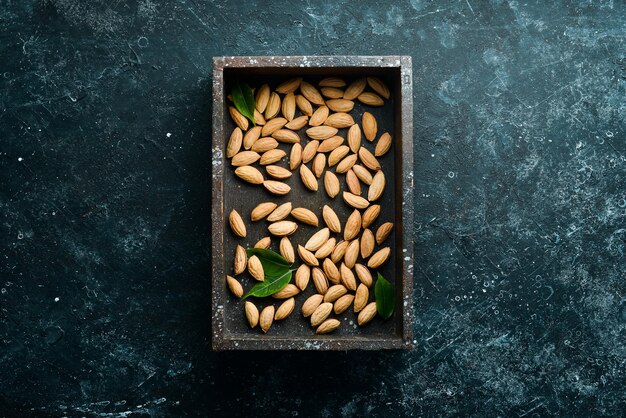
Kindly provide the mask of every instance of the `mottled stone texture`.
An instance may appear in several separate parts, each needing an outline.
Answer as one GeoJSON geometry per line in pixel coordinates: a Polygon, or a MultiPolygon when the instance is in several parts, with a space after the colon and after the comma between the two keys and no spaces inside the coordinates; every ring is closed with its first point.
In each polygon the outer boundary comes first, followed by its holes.
{"type": "Polygon", "coordinates": [[[0,416],[44,416],[336,416],[481,415],[485,416],[620,415],[626,406],[626,255],[626,7],[622,1],[544,2],[490,1],[423,2],[260,2],[154,1],[2,0],[0,10],[0,348],[0,416]],[[415,175],[415,349],[409,352],[357,353],[211,353],[210,348],[210,202],[211,62],[214,55],[315,55],[409,55],[413,56],[415,175]]]}

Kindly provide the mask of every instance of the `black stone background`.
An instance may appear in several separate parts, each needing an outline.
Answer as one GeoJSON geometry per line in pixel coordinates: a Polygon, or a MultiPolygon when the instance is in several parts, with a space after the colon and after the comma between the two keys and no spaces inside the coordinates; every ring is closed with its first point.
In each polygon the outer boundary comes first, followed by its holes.
{"type": "Polygon", "coordinates": [[[215,2],[195,0],[157,1],[0,0],[0,415],[9,416],[419,416],[620,416],[625,406],[626,313],[626,8],[623,1],[403,1],[215,2]],[[210,224],[211,58],[218,55],[298,55],[302,54],[409,55],[413,56],[415,119],[415,350],[407,352],[296,353],[210,352],[210,224]]]}

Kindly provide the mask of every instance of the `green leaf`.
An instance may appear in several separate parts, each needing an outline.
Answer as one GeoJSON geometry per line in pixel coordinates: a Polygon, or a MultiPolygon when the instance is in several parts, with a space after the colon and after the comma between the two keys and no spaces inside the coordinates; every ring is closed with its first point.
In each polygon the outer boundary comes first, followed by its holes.
{"type": "Polygon", "coordinates": [[[375,295],[376,305],[378,313],[382,318],[387,319],[391,317],[394,311],[395,297],[395,293],[393,287],[390,282],[385,279],[379,272],[375,287],[375,295]]]}
{"type": "Polygon", "coordinates": [[[247,249],[248,258],[255,254],[259,259],[264,269],[265,276],[273,276],[282,275],[286,269],[287,271],[291,265],[288,261],[279,254],[271,250],[260,248],[254,248],[250,249],[247,249]]]}
{"type": "Polygon", "coordinates": [[[244,300],[250,296],[263,297],[269,296],[283,289],[290,282],[292,275],[292,271],[287,266],[284,271],[281,275],[275,276],[265,276],[265,280],[254,285],[252,288],[243,298],[244,300]]]}
{"type": "Polygon", "coordinates": [[[246,117],[255,125],[254,120],[255,101],[252,90],[248,84],[242,83],[238,83],[233,89],[231,95],[236,108],[240,113],[246,117]]]}

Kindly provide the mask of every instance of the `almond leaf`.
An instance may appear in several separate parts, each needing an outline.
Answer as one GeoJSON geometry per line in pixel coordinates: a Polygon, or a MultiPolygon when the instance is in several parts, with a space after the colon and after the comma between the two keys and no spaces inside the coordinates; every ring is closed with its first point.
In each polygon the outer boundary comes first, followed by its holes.
{"type": "Polygon", "coordinates": [[[395,299],[395,293],[393,287],[390,282],[385,279],[379,272],[375,287],[375,296],[377,311],[382,318],[387,319],[391,317],[394,311],[395,299]]]}
{"type": "Polygon", "coordinates": [[[240,113],[246,117],[255,125],[254,118],[255,102],[252,90],[248,84],[242,83],[237,83],[233,89],[231,95],[236,108],[240,113]]]}

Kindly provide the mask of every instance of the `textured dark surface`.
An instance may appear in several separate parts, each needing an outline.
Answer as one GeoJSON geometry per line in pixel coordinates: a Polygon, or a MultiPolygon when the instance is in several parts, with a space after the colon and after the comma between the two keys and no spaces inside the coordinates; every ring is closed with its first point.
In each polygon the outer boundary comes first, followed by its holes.
{"type": "Polygon", "coordinates": [[[381,7],[381,2],[339,2],[221,4],[187,0],[166,2],[50,1],[0,1],[1,92],[0,101],[0,252],[0,408],[4,415],[134,416],[261,415],[279,416],[500,415],[512,416],[579,415],[620,415],[624,408],[626,340],[626,51],[626,8],[621,1],[567,2],[465,1],[432,3],[416,0],[381,7]],[[210,100],[212,55],[234,55],[393,54],[413,56],[415,113],[415,348],[412,352],[359,353],[210,353],[210,100]]]}

